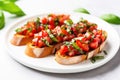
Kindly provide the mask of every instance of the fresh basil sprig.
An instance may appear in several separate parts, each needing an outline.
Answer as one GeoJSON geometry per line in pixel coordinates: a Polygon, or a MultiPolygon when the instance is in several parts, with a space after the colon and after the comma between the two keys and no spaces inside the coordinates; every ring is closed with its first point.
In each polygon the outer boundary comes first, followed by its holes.
{"type": "Polygon", "coordinates": [[[120,24],[120,17],[116,16],[118,15],[112,14],[105,14],[99,17],[109,23],[116,24],[120,24]]]}
{"type": "Polygon", "coordinates": [[[0,11],[0,29],[2,29],[4,27],[5,23],[4,15],[2,11],[0,11]]]}
{"type": "Polygon", "coordinates": [[[95,64],[96,60],[104,59],[104,56],[95,56],[90,59],[93,64],[94,62],[95,64]]]}
{"type": "Polygon", "coordinates": [[[12,14],[14,14],[18,16],[22,16],[26,14],[15,4],[15,3],[8,0],[1,0],[0,3],[0,9],[8,12],[12,14]]]}
{"type": "Polygon", "coordinates": [[[0,0],[0,11],[1,9],[0,14],[0,29],[4,28],[5,22],[4,14],[3,11],[10,12],[8,13],[15,14],[17,16],[24,16],[26,14],[14,3],[18,0],[0,0]]]}
{"type": "Polygon", "coordinates": [[[79,8],[74,10],[76,12],[78,12],[88,14],[90,14],[87,9],[83,8],[79,8]]]}

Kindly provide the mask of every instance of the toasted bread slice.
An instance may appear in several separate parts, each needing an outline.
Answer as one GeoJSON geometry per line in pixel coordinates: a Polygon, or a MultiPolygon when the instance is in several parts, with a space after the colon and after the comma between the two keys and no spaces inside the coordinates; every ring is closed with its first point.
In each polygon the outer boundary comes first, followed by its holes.
{"type": "Polygon", "coordinates": [[[65,65],[75,64],[83,61],[87,58],[87,55],[81,55],[72,57],[66,56],[64,56],[60,55],[59,51],[57,51],[55,55],[55,60],[59,63],[65,65]]]}
{"type": "Polygon", "coordinates": [[[11,39],[11,43],[14,45],[18,46],[25,45],[30,42],[32,41],[33,37],[26,36],[18,34],[14,34],[13,38],[11,39]]]}
{"type": "MultiPolygon", "coordinates": [[[[69,56],[65,56],[61,55],[59,51],[56,52],[55,56],[55,60],[59,63],[65,65],[67,65],[79,63],[82,61],[87,60],[85,59],[90,59],[91,58],[97,54],[102,50],[103,50],[104,47],[106,43],[106,38],[105,41],[102,43],[101,44],[99,47],[94,50],[93,50],[89,52],[85,54],[87,55],[80,55],[71,57],[69,56]]],[[[104,31],[103,33],[106,37],[107,39],[107,33],[104,31]]]]}
{"type": "Polygon", "coordinates": [[[34,46],[30,43],[28,43],[25,51],[25,54],[31,57],[36,58],[40,58],[45,57],[51,54],[52,54],[52,52],[54,48],[54,46],[49,47],[45,47],[41,48],[34,46]]]}

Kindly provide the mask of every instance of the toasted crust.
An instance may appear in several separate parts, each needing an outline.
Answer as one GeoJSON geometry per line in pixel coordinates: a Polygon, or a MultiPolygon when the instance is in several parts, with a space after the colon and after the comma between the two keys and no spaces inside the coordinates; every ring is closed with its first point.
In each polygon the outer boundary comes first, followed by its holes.
{"type": "MultiPolygon", "coordinates": [[[[64,56],[60,55],[60,53],[58,50],[55,55],[55,60],[59,63],[65,65],[67,65],[79,63],[87,59],[89,59],[99,53],[104,47],[106,43],[106,39],[98,48],[89,52],[85,55],[73,56],[74,57],[64,56]]],[[[107,34],[104,30],[104,33],[107,39],[107,34]]]]}
{"type": "Polygon", "coordinates": [[[33,37],[23,36],[25,35],[14,34],[13,38],[11,40],[11,44],[18,46],[25,45],[30,42],[32,41],[33,37]]]}
{"type": "Polygon", "coordinates": [[[52,54],[52,52],[54,48],[54,46],[50,47],[39,48],[34,46],[33,47],[31,43],[28,43],[25,51],[25,54],[31,57],[36,58],[40,58],[48,56],[48,55],[52,54]]]}
{"type": "Polygon", "coordinates": [[[57,53],[55,55],[55,60],[59,63],[65,65],[75,64],[83,61],[88,57],[85,55],[73,56],[75,57],[64,56],[60,55],[59,51],[57,51],[57,53]]]}

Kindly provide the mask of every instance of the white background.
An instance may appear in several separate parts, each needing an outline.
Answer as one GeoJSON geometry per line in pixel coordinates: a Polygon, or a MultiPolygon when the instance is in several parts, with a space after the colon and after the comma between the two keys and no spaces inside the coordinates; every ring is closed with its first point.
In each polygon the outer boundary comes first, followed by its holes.
{"type": "MultiPolygon", "coordinates": [[[[0,30],[0,51],[0,80],[110,80],[120,80],[120,49],[114,58],[106,64],[99,68],[89,71],[80,73],[68,74],[57,74],[42,72],[30,69],[20,64],[14,60],[9,56],[7,51],[5,49],[4,43],[3,43],[5,31],[7,27],[9,27],[10,24],[14,23],[14,21],[18,20],[22,17],[15,17],[15,16],[5,12],[6,25],[4,29],[0,30]]],[[[82,0],[19,0],[19,1],[15,3],[18,4],[23,10],[26,14],[27,16],[36,14],[41,13],[47,12],[68,11],[73,11],[74,9],[82,7],[87,9],[91,14],[91,15],[99,17],[101,15],[107,13],[113,13],[119,16],[120,16],[120,0],[82,0]]],[[[116,30],[119,34],[120,36],[120,25],[112,25],[116,30]]],[[[15,54],[14,52],[13,54],[15,54]]]]}

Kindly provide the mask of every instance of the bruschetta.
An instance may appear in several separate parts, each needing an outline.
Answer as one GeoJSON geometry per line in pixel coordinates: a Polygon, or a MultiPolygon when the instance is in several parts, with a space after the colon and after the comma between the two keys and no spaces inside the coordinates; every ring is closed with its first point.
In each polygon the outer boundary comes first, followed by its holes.
{"type": "MultiPolygon", "coordinates": [[[[33,46],[29,46],[27,45],[25,53],[29,56],[37,53],[34,53],[33,48],[34,46],[34,49],[37,48],[36,50],[38,50],[39,47],[39,51],[40,51],[41,48],[42,50],[47,47],[48,51],[50,47],[51,50],[48,52],[50,53],[41,52],[43,53],[39,52],[39,55],[40,54],[44,54],[43,55],[56,53],[57,49],[58,51],[61,45],[62,45],[64,41],[69,41],[74,38],[76,37],[80,37],[81,36],[85,33],[87,32],[85,31],[91,31],[96,30],[97,27],[95,26],[98,26],[93,23],[91,23],[85,20],[83,22],[83,20],[75,24],[74,25],[72,20],[66,20],[66,22],[64,22],[64,25],[58,26],[57,26],[53,29],[52,30],[50,29],[43,30],[38,33],[34,35],[34,38],[30,44],[30,45],[34,45],[33,46]]],[[[30,56],[33,57],[37,57],[37,56],[30,56]]],[[[39,57],[41,56],[38,56],[38,58],[39,57]]]]}
{"type": "Polygon", "coordinates": [[[67,65],[79,63],[83,61],[91,58],[100,52],[104,47],[106,42],[107,36],[107,32],[106,32],[102,30],[95,30],[91,32],[86,32],[84,36],[72,39],[70,42],[67,42],[63,45],[61,47],[56,53],[55,56],[55,60],[59,63],[65,65],[67,65]]]}
{"type": "Polygon", "coordinates": [[[58,15],[52,14],[48,14],[50,15],[46,15],[45,17],[38,18],[34,20],[30,21],[29,21],[23,26],[19,28],[18,28],[15,30],[16,32],[13,36],[12,40],[11,38],[11,43],[14,45],[18,46],[27,44],[27,43],[31,42],[34,37],[34,34],[38,33],[43,30],[48,29],[53,29],[57,26],[59,26],[63,25],[65,20],[70,20],[70,19],[69,15],[59,14],[58,15]]]}

